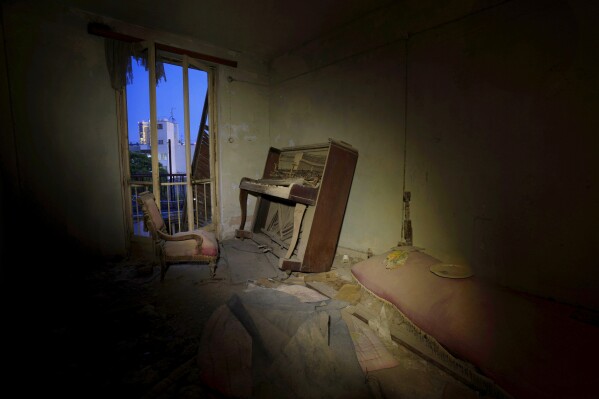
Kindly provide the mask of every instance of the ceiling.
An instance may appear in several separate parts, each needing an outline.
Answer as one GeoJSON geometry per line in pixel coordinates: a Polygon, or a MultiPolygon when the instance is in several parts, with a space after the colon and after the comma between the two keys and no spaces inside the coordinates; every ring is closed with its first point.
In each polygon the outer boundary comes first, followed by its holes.
{"type": "Polygon", "coordinates": [[[200,41],[242,53],[254,55],[269,61],[303,44],[335,30],[366,14],[395,2],[390,0],[221,0],[63,0],[60,3],[97,14],[148,28],[189,36],[200,41]]]}

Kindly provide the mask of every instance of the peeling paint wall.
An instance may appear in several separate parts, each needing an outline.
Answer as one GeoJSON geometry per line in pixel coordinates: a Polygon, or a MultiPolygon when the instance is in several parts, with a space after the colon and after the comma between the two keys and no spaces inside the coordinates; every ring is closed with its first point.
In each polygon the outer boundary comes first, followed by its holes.
{"type": "Polygon", "coordinates": [[[599,247],[595,225],[598,175],[593,160],[598,152],[594,133],[599,125],[597,72],[599,50],[597,24],[591,20],[599,14],[595,3],[582,1],[552,2],[541,5],[532,1],[487,2],[463,1],[444,6],[413,3],[393,6],[359,20],[340,31],[331,33],[273,61],[271,74],[270,125],[271,144],[276,147],[325,141],[330,136],[349,142],[361,152],[338,246],[365,252],[368,247],[378,254],[396,244],[401,234],[404,149],[406,153],[406,189],[412,193],[411,212],[415,244],[444,261],[471,264],[479,276],[513,288],[595,308],[599,307],[599,297],[592,291],[599,283],[592,249],[599,247]]]}
{"type": "MultiPolygon", "coordinates": [[[[221,238],[232,238],[241,221],[241,211],[239,199],[239,184],[242,177],[261,178],[270,144],[268,119],[269,115],[269,90],[266,69],[261,70],[257,68],[243,70],[227,68],[223,68],[219,71],[217,95],[219,104],[218,113],[219,128],[218,141],[218,160],[220,168],[219,183],[220,181],[221,238]]],[[[255,202],[254,196],[249,196],[247,209],[248,215],[246,223],[246,228],[251,225],[255,202]]]]}
{"type": "Polygon", "coordinates": [[[405,95],[406,47],[408,32],[417,31],[457,18],[480,9],[483,5],[475,1],[464,1],[430,5],[422,2],[392,3],[320,38],[308,42],[303,46],[274,60],[271,64],[271,78],[270,121],[271,145],[277,147],[324,142],[329,138],[344,140],[358,149],[359,157],[338,246],[365,253],[370,248],[375,254],[385,251],[400,242],[403,207],[405,120],[405,95]]]}
{"type": "Polygon", "coordinates": [[[86,22],[59,7],[31,2],[18,2],[11,5],[3,3],[3,17],[7,54],[7,66],[15,125],[15,144],[11,149],[18,160],[18,169],[14,171],[20,177],[22,214],[17,228],[39,229],[40,252],[46,251],[44,246],[56,244],[54,251],[63,251],[71,247],[72,241],[62,241],[66,237],[74,239],[85,248],[101,255],[124,255],[125,249],[119,169],[118,137],[116,131],[115,97],[109,82],[104,59],[103,41],[86,33],[86,22]]]}
{"type": "Polygon", "coordinates": [[[344,60],[274,84],[272,88],[271,107],[271,139],[274,147],[327,142],[329,137],[347,142],[358,150],[359,156],[339,242],[340,246],[364,252],[370,247],[376,252],[380,252],[396,244],[401,235],[400,223],[388,223],[389,219],[401,221],[401,195],[403,176],[404,78],[403,42],[398,42],[391,45],[363,53],[349,60],[344,60]]]}
{"type": "MultiPolygon", "coordinates": [[[[356,251],[382,253],[401,239],[402,189],[411,190],[414,243],[446,262],[469,263],[479,276],[515,288],[599,309],[599,300],[594,291],[599,282],[593,250],[599,246],[596,229],[599,173],[594,164],[598,151],[595,134],[599,121],[599,37],[596,2],[582,0],[538,2],[530,0],[494,1],[467,0],[448,2],[395,2],[273,60],[270,65],[230,50],[213,48],[196,40],[130,26],[127,33],[239,61],[239,68],[216,68],[217,175],[219,186],[219,238],[231,237],[240,220],[239,183],[242,177],[261,177],[268,148],[324,142],[330,137],[348,142],[360,152],[339,245],[356,251]]],[[[2,3],[7,59],[1,59],[10,80],[3,78],[2,117],[14,116],[14,137],[3,137],[3,173],[9,176],[7,188],[20,184],[20,198],[31,213],[27,226],[51,226],[56,236],[70,236],[102,254],[121,254],[125,250],[115,102],[104,64],[103,39],[86,34],[89,18],[60,6],[31,1],[2,3]]],[[[248,205],[250,225],[255,201],[248,205]]]]}
{"type": "MultiPolygon", "coordinates": [[[[2,58],[2,65],[8,69],[13,97],[10,104],[8,87],[3,86],[2,116],[15,114],[15,144],[9,135],[3,136],[3,173],[9,175],[11,184],[16,185],[20,175],[22,186],[21,200],[27,213],[26,222],[19,220],[24,228],[50,226],[56,237],[69,237],[86,248],[101,255],[122,255],[127,251],[123,212],[115,95],[111,88],[105,63],[104,39],[87,33],[87,25],[90,21],[107,23],[119,32],[237,61],[238,68],[216,66],[215,96],[218,106],[215,123],[210,125],[218,135],[216,154],[218,164],[220,237],[230,235],[239,226],[240,214],[238,185],[241,177],[262,172],[269,144],[267,66],[259,59],[166,32],[158,32],[112,19],[108,16],[95,16],[80,10],[32,1],[20,1],[3,5],[8,59],[2,58]]],[[[248,209],[253,214],[253,202],[248,209]]],[[[10,127],[8,117],[5,128],[10,127]]]]}
{"type": "Polygon", "coordinates": [[[326,36],[310,42],[291,53],[283,55],[272,62],[271,75],[272,89],[270,105],[271,125],[271,144],[276,147],[326,142],[330,138],[345,141],[357,149],[359,155],[338,246],[366,254],[369,248],[377,254],[397,244],[401,237],[403,166],[405,75],[405,42],[401,24],[395,24],[386,8],[326,36]]]}
{"type": "Polygon", "coordinates": [[[596,134],[599,123],[599,45],[596,19],[598,7],[582,1],[540,3],[528,1],[514,1],[488,11],[416,36],[410,40],[407,186],[412,192],[412,214],[415,227],[415,242],[445,261],[471,264],[478,275],[501,284],[550,297],[597,307],[599,303],[596,292],[599,282],[594,251],[599,245],[596,227],[598,195],[598,169],[594,165],[598,152],[596,134]]]}

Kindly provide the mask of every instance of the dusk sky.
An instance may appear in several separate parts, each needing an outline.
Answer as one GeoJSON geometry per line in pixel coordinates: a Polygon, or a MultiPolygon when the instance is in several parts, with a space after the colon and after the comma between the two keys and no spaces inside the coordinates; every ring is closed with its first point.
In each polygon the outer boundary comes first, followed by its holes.
{"type": "MultiPolygon", "coordinates": [[[[157,87],[157,116],[159,120],[165,118],[170,119],[171,111],[176,121],[179,125],[179,131],[182,136],[184,132],[183,78],[182,67],[164,63],[166,80],[161,80],[157,87]]],[[[139,142],[138,125],[138,121],[148,121],[150,116],[148,72],[133,59],[132,65],[134,78],[132,83],[127,86],[127,99],[129,142],[139,142]]],[[[200,121],[207,88],[207,72],[189,68],[190,119],[191,125],[190,131],[192,144],[196,139],[200,121]]]]}

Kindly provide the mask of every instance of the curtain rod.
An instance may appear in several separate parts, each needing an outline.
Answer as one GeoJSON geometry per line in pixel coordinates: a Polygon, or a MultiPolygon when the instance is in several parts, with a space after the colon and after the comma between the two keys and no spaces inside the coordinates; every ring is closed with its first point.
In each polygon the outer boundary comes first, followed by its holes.
{"type": "MultiPolygon", "coordinates": [[[[157,49],[181,55],[187,55],[193,58],[199,59],[219,64],[237,68],[237,61],[234,61],[196,52],[175,47],[159,43],[154,43],[157,49]]],[[[105,25],[96,23],[88,23],[88,33],[91,34],[107,38],[128,42],[130,43],[143,41],[144,39],[112,31],[110,28],[105,25]]]]}

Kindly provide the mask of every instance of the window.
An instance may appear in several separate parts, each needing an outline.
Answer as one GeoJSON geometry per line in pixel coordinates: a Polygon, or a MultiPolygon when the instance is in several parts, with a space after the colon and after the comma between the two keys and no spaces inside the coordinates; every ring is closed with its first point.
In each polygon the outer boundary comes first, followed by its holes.
{"type": "Polygon", "coordinates": [[[211,173],[213,166],[210,155],[214,149],[209,129],[210,111],[208,90],[212,74],[193,59],[191,68],[185,55],[180,62],[164,62],[165,71],[169,79],[155,86],[151,83],[150,72],[134,60],[132,62],[135,78],[126,90],[127,100],[126,104],[128,133],[135,133],[139,141],[146,140],[138,151],[154,152],[154,163],[146,162],[148,171],[137,179],[130,179],[131,213],[128,217],[129,228],[133,241],[138,237],[147,237],[147,233],[143,230],[143,219],[137,207],[136,196],[143,190],[151,190],[159,201],[160,207],[167,211],[168,225],[172,233],[205,226],[212,224],[212,205],[214,192],[211,173]],[[151,90],[156,90],[152,108],[148,88],[148,82],[151,90]],[[154,133],[150,127],[152,118],[156,123],[154,133]],[[172,153],[165,146],[170,140],[172,153]],[[163,117],[170,112],[170,119],[163,117]]]}

